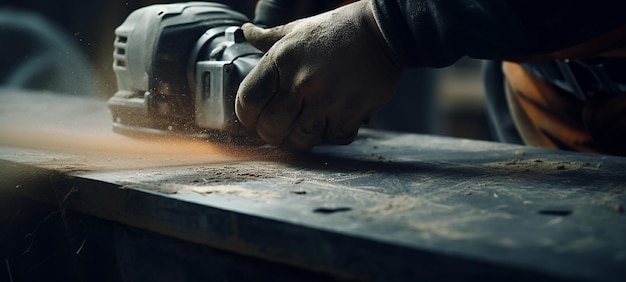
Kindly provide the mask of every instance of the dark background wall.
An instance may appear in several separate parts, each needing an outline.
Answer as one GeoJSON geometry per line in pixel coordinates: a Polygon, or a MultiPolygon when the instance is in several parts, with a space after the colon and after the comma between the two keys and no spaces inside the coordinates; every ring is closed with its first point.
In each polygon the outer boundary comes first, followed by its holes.
{"type": "MultiPolygon", "coordinates": [[[[112,62],[114,31],[132,11],[147,5],[161,3],[187,2],[183,1],[119,0],[105,0],[95,1],[73,0],[5,0],[0,5],[0,9],[17,9],[32,12],[42,17],[59,27],[72,37],[85,53],[92,64],[99,79],[97,87],[100,91],[100,95],[112,95],[116,89],[115,77],[112,68],[112,62]]],[[[218,0],[212,2],[219,2],[227,4],[252,18],[256,1],[252,0],[218,0]]]]}

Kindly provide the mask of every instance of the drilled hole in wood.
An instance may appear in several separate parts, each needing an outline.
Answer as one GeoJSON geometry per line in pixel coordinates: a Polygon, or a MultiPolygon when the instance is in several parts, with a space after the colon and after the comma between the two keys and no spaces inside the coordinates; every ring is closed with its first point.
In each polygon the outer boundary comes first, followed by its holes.
{"type": "Polygon", "coordinates": [[[330,214],[338,212],[344,212],[349,211],[352,209],[349,207],[341,207],[333,208],[319,207],[321,208],[317,208],[312,212],[326,214],[330,214]]]}
{"type": "Polygon", "coordinates": [[[538,213],[543,215],[560,216],[568,216],[572,214],[572,210],[560,210],[550,209],[548,210],[539,210],[538,213]]]}

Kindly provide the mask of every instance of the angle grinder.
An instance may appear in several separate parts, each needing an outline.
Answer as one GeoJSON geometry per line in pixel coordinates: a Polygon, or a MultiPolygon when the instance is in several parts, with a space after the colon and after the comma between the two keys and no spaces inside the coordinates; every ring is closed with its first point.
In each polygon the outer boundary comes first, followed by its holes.
{"type": "Polygon", "coordinates": [[[119,90],[108,101],[113,120],[113,130],[118,133],[134,136],[177,135],[221,141],[261,142],[256,133],[239,123],[234,110],[236,92],[241,81],[259,61],[263,53],[246,41],[240,26],[249,20],[246,16],[222,4],[206,2],[191,2],[147,6],[132,12],[115,31],[114,52],[114,69],[119,90]]]}

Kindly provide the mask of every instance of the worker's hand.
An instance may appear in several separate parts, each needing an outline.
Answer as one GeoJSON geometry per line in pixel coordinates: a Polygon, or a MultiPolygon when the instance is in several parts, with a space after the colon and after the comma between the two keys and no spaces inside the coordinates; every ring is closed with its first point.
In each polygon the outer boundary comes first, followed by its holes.
{"type": "Polygon", "coordinates": [[[266,54],[242,82],[237,93],[236,114],[243,125],[257,129],[259,136],[269,144],[307,149],[323,141],[338,144],[347,144],[353,141],[361,125],[369,119],[371,114],[385,104],[393,93],[402,69],[392,58],[391,50],[384,40],[374,19],[369,1],[359,1],[322,14],[270,29],[262,29],[250,24],[244,24],[243,29],[246,39],[266,54]]]}

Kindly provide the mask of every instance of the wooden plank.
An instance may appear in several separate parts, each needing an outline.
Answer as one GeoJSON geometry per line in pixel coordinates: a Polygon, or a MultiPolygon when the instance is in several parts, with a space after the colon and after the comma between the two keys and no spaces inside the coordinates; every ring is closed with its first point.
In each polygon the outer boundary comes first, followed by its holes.
{"type": "Polygon", "coordinates": [[[391,278],[422,277],[534,279],[572,279],[618,281],[626,279],[626,219],[624,213],[626,181],[625,158],[586,154],[432,136],[398,134],[363,129],[355,143],[348,146],[319,146],[311,154],[291,155],[266,147],[233,149],[206,143],[188,155],[176,151],[179,142],[124,141],[158,143],[158,150],[144,150],[144,145],[115,154],[97,146],[75,152],[30,144],[30,148],[20,148],[5,141],[0,149],[0,159],[7,160],[3,165],[2,191],[46,201],[37,190],[14,190],[20,179],[11,179],[23,166],[60,171],[76,177],[63,193],[67,207],[87,214],[141,228],[183,240],[290,265],[309,268],[342,277],[384,280],[391,278]],[[149,152],[161,151],[176,161],[159,163],[149,152]],[[107,166],[100,152],[106,152],[111,164],[107,166]]]}

